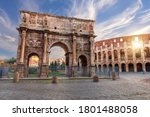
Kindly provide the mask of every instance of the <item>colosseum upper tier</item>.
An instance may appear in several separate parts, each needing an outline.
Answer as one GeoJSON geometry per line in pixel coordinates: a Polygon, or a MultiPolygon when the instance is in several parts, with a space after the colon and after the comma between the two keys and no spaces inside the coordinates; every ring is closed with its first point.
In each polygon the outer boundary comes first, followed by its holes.
{"type": "Polygon", "coordinates": [[[102,41],[95,42],[95,63],[97,67],[98,68],[102,71],[107,68],[109,68],[111,67],[113,71],[117,70],[120,72],[150,72],[150,34],[143,34],[141,35],[127,36],[109,39],[105,40],[100,40],[102,41]]]}

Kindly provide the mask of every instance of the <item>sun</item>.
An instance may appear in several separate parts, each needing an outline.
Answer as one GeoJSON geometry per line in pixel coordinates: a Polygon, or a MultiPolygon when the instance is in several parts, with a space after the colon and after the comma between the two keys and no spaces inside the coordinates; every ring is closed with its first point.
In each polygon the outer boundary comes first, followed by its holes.
{"type": "Polygon", "coordinates": [[[141,40],[140,42],[138,37],[135,37],[135,39],[132,43],[132,46],[135,48],[141,48],[142,46],[141,40]]]}

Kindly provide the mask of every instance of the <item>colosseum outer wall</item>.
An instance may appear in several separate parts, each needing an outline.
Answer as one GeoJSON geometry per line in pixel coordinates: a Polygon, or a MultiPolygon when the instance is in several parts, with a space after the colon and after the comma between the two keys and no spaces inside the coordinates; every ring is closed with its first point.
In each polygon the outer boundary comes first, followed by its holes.
{"type": "Polygon", "coordinates": [[[141,34],[143,35],[138,35],[121,37],[103,40],[96,42],[95,43],[95,63],[97,67],[101,71],[103,71],[105,67],[106,68],[112,67],[113,72],[114,71],[118,70],[120,72],[141,72],[145,73],[146,72],[150,72],[150,34],[141,34]]]}

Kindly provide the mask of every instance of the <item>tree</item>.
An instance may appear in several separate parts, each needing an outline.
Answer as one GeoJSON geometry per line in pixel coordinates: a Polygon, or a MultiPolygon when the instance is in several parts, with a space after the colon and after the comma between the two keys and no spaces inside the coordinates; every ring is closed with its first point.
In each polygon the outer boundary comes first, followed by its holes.
{"type": "Polygon", "coordinates": [[[16,63],[16,58],[13,57],[9,59],[5,61],[5,62],[9,64],[13,64],[16,63]]]}
{"type": "Polygon", "coordinates": [[[54,65],[57,66],[57,61],[55,61],[54,65]]]}
{"type": "Polygon", "coordinates": [[[64,60],[61,65],[61,69],[65,69],[66,64],[65,64],[64,60]]]}

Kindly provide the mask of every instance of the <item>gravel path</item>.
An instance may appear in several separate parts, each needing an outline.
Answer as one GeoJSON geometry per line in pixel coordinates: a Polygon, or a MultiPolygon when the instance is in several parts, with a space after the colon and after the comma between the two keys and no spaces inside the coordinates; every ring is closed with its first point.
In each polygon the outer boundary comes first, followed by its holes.
{"type": "Polygon", "coordinates": [[[140,73],[136,74],[132,73],[122,73],[124,74],[120,74],[120,79],[115,80],[117,81],[113,81],[110,79],[100,79],[100,82],[96,83],[93,83],[92,80],[62,80],[57,84],[51,84],[50,81],[44,80],[37,80],[39,81],[31,80],[22,81],[19,83],[14,83],[13,84],[11,80],[1,80],[0,83],[0,99],[2,100],[6,99],[21,100],[25,99],[30,100],[34,99],[39,100],[45,99],[46,100],[93,100],[91,99],[98,100],[114,100],[124,100],[132,99],[130,100],[137,99],[150,99],[150,73],[144,74],[140,73]]]}

